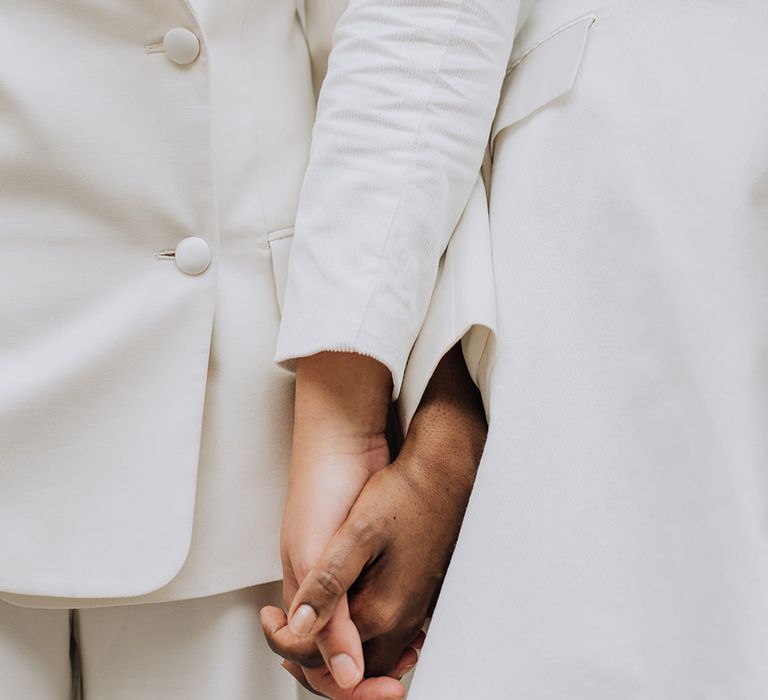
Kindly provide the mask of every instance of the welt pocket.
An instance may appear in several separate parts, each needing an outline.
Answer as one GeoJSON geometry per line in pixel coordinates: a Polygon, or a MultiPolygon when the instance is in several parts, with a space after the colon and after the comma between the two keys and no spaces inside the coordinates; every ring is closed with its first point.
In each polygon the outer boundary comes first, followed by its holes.
{"type": "Polygon", "coordinates": [[[272,271],[278,307],[281,311],[288,273],[289,259],[293,239],[294,227],[290,227],[274,231],[268,234],[267,238],[270,251],[272,271]]]}
{"type": "Polygon", "coordinates": [[[499,105],[491,132],[490,146],[492,153],[496,137],[505,129],[527,117],[571,90],[580,66],[590,29],[596,20],[596,15],[588,14],[561,26],[522,51],[518,57],[514,58],[503,81],[499,105]]]}

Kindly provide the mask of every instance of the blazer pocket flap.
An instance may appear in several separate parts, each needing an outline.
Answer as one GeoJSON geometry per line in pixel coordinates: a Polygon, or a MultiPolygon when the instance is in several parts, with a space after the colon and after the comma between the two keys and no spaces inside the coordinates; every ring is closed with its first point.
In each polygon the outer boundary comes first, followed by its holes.
{"type": "Polygon", "coordinates": [[[276,231],[269,235],[268,240],[271,256],[272,269],[275,287],[275,292],[279,310],[282,308],[288,274],[290,252],[293,238],[293,228],[276,231]]]}
{"type": "Polygon", "coordinates": [[[593,14],[569,23],[553,32],[527,50],[513,62],[502,86],[500,102],[491,133],[491,150],[497,136],[502,130],[526,117],[571,90],[582,58],[589,30],[596,19],[593,14]]]}

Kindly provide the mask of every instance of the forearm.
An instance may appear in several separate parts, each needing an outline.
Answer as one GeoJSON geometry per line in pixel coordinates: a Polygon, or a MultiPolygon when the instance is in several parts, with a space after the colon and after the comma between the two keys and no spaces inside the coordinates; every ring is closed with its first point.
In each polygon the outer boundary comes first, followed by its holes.
{"type": "MultiPolygon", "coordinates": [[[[389,674],[402,658],[402,653],[423,623],[446,570],[468,500],[487,433],[482,403],[467,371],[459,344],[455,346],[443,357],[432,378],[405,439],[403,450],[393,463],[373,474],[364,484],[349,515],[321,556],[316,557],[291,605],[291,615],[302,605],[310,606],[312,623],[304,631],[315,634],[326,625],[349,586],[359,583],[351,602],[353,618],[363,640],[367,641],[366,661],[369,674],[389,674]]],[[[310,663],[304,638],[293,638],[284,631],[284,614],[275,612],[274,631],[267,631],[273,648],[281,655],[310,663]]]]}
{"type": "Polygon", "coordinates": [[[301,448],[307,443],[315,443],[318,438],[347,436],[352,439],[362,439],[381,436],[384,432],[391,391],[391,375],[383,365],[370,357],[348,352],[323,352],[297,360],[294,437],[294,446],[301,448]]]}
{"type": "Polygon", "coordinates": [[[408,430],[408,438],[403,447],[400,461],[412,470],[420,468],[429,470],[433,473],[427,476],[430,483],[436,482],[436,474],[463,488],[471,488],[484,446],[487,432],[487,426],[480,393],[469,375],[460,346],[456,344],[442,359],[431,378],[408,430]]]}
{"type": "Polygon", "coordinates": [[[297,367],[292,454],[288,491],[282,530],[283,551],[293,551],[295,572],[301,577],[345,517],[366,482],[372,474],[389,463],[390,455],[385,435],[385,427],[391,392],[391,375],[385,367],[371,358],[352,353],[323,352],[298,360],[297,367]]]}

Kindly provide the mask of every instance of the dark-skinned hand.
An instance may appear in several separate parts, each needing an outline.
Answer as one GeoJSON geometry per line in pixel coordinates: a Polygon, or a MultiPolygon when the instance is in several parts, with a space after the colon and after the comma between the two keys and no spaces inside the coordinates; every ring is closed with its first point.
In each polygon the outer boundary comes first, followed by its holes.
{"type": "Polygon", "coordinates": [[[399,678],[414,665],[424,636],[420,631],[430,613],[449,563],[483,448],[487,427],[478,393],[468,374],[458,345],[445,355],[433,376],[407,433],[402,451],[393,462],[375,471],[364,485],[348,515],[310,570],[303,576],[297,591],[290,601],[288,616],[279,608],[267,607],[261,612],[264,631],[272,650],[286,659],[284,667],[312,690],[337,700],[388,700],[402,698],[402,692],[392,686],[371,684],[388,676],[399,678]],[[347,607],[363,643],[366,679],[353,688],[339,688],[317,648],[324,643],[340,604],[347,607]],[[302,630],[287,620],[302,619],[314,621],[302,630]]]}

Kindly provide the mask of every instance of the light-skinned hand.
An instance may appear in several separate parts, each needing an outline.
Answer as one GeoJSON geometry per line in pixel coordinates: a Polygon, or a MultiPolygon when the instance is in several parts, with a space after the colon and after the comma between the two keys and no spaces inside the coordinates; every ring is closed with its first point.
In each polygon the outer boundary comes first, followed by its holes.
{"type": "Polygon", "coordinates": [[[385,700],[402,697],[402,687],[383,685],[384,675],[399,678],[415,664],[423,636],[419,633],[437,593],[450,558],[484,444],[486,428],[482,407],[457,346],[443,358],[415,415],[400,455],[391,463],[372,469],[349,513],[312,565],[292,582],[289,618],[278,608],[265,608],[262,617],[267,638],[273,650],[288,660],[285,667],[303,682],[335,700],[385,700]],[[364,641],[365,673],[372,677],[353,687],[356,694],[346,694],[328,671],[329,654],[346,654],[354,659],[359,652],[359,640],[364,641]],[[358,635],[347,627],[353,621],[358,635]],[[326,668],[314,668],[325,661],[326,668]]]}

